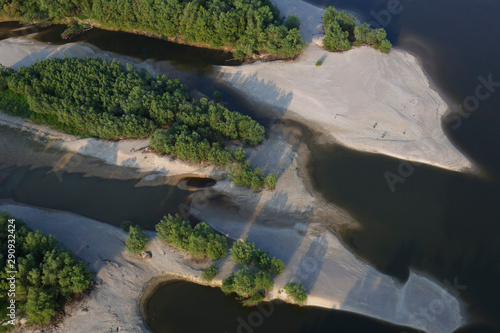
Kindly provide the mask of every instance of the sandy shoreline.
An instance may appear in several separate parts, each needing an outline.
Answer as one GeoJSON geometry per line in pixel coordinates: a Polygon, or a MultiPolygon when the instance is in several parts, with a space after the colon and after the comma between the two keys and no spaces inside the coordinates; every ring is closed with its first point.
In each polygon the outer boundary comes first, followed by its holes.
{"type": "Polygon", "coordinates": [[[322,32],[321,9],[303,1],[285,0],[275,0],[283,15],[298,14],[301,21],[300,32],[311,45],[294,61],[259,62],[235,67],[218,66],[218,79],[239,90],[253,99],[282,110],[274,116],[294,119],[311,124],[325,133],[325,141],[334,141],[353,149],[367,152],[383,154],[407,160],[424,163],[456,171],[475,171],[473,163],[451,142],[442,129],[442,118],[450,109],[439,93],[432,89],[419,61],[415,56],[395,48],[387,55],[368,47],[357,47],[342,53],[330,53],[321,47],[322,32]],[[315,66],[316,61],[321,59],[324,63],[320,67],[315,66]]]}

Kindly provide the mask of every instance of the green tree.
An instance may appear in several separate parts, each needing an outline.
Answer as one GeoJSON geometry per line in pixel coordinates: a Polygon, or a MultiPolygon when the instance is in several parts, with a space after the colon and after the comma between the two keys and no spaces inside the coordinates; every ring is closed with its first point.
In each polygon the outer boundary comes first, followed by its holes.
{"type": "Polygon", "coordinates": [[[300,21],[298,15],[289,14],[287,17],[284,24],[287,29],[290,30],[296,28],[294,29],[299,29],[300,23],[300,21]]]}
{"type": "Polygon", "coordinates": [[[288,296],[289,296],[293,298],[295,302],[299,303],[304,303],[307,299],[307,292],[304,286],[301,284],[297,282],[290,282],[286,284],[284,289],[288,296]]]}
{"type": "Polygon", "coordinates": [[[244,242],[239,240],[235,242],[230,250],[232,258],[236,263],[243,265],[247,265],[251,263],[253,259],[253,255],[255,250],[255,243],[249,242],[247,238],[244,242]]]}
{"type": "Polygon", "coordinates": [[[130,226],[129,231],[129,235],[127,236],[125,249],[133,253],[141,253],[149,241],[147,234],[137,224],[136,226],[130,226]]]}
{"type": "Polygon", "coordinates": [[[273,257],[271,261],[270,267],[269,269],[272,274],[277,276],[284,272],[285,268],[285,265],[283,261],[275,257],[273,257]]]}
{"type": "Polygon", "coordinates": [[[217,267],[213,265],[211,265],[203,270],[202,273],[202,279],[205,281],[209,282],[213,280],[216,275],[217,275],[218,271],[217,267]]]}
{"type": "Polygon", "coordinates": [[[255,270],[247,266],[234,273],[234,291],[239,295],[244,297],[248,297],[254,294],[256,286],[256,275],[255,270]]]}
{"type": "Polygon", "coordinates": [[[272,173],[268,175],[265,180],[264,185],[268,190],[272,190],[275,189],[277,182],[277,181],[275,173],[272,173]]]}
{"type": "Polygon", "coordinates": [[[262,290],[269,291],[273,289],[274,283],[273,279],[271,277],[268,272],[263,271],[259,271],[256,275],[255,280],[255,285],[256,289],[260,289],[262,290]]]}

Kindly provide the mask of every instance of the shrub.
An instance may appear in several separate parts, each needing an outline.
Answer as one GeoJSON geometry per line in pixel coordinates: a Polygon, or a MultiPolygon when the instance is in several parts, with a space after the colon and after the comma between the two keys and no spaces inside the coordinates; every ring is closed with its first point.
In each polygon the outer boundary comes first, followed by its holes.
{"type": "Polygon", "coordinates": [[[275,189],[277,182],[276,176],[275,173],[271,173],[266,177],[264,185],[268,190],[272,190],[275,189]]]}
{"type": "Polygon", "coordinates": [[[290,30],[296,28],[294,29],[299,29],[300,23],[300,21],[298,15],[289,14],[287,17],[284,24],[287,29],[290,30]]]}
{"type": "Polygon", "coordinates": [[[303,285],[297,282],[290,282],[285,285],[285,290],[288,296],[293,297],[294,301],[300,304],[300,303],[304,303],[307,299],[307,292],[304,286],[303,285]]]}
{"type": "Polygon", "coordinates": [[[218,268],[213,265],[211,265],[203,270],[202,273],[202,278],[203,280],[208,282],[212,281],[217,274],[218,272],[218,268]]]}
{"type": "Polygon", "coordinates": [[[134,226],[130,226],[129,231],[129,235],[127,236],[125,249],[133,253],[141,253],[144,249],[147,244],[148,244],[149,240],[146,232],[141,229],[139,225],[134,226]]]}
{"type": "Polygon", "coordinates": [[[385,39],[381,42],[380,47],[380,51],[384,53],[389,53],[391,48],[392,48],[392,44],[386,39],[385,39]]]}
{"type": "Polygon", "coordinates": [[[322,60],[318,60],[315,65],[317,66],[321,66],[323,62],[322,60]]]}
{"type": "Polygon", "coordinates": [[[130,221],[123,221],[120,226],[124,232],[125,231],[127,234],[130,230],[130,228],[132,225],[130,221]]]}
{"type": "Polygon", "coordinates": [[[271,274],[275,275],[279,275],[284,272],[285,268],[285,265],[283,261],[275,257],[273,257],[271,261],[270,269],[271,274]]]}
{"type": "Polygon", "coordinates": [[[248,300],[243,301],[242,305],[250,307],[255,306],[259,303],[264,300],[264,296],[262,294],[258,293],[247,299],[248,300]]]}
{"type": "Polygon", "coordinates": [[[235,242],[230,250],[232,258],[235,262],[242,265],[246,265],[250,264],[253,260],[253,256],[255,249],[255,243],[249,242],[247,238],[244,242],[239,240],[235,242]]]}

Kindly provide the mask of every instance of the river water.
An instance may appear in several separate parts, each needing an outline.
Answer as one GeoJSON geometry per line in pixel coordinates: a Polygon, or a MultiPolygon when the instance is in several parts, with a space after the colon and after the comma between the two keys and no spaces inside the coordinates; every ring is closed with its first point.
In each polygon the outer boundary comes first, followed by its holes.
{"type": "MultiPolygon", "coordinates": [[[[336,146],[310,146],[312,154],[309,170],[315,187],[328,200],[346,209],[362,225],[361,229],[345,230],[343,238],[356,254],[373,264],[382,271],[403,280],[407,279],[409,267],[413,267],[427,272],[443,283],[455,283],[475,320],[499,326],[500,294],[500,244],[496,238],[500,231],[500,211],[498,204],[500,197],[500,87],[498,92],[493,92],[473,111],[443,124],[453,141],[485,171],[484,177],[460,174],[422,165],[402,165],[403,161],[379,155],[360,153],[336,146]],[[384,177],[385,172],[397,173],[403,169],[404,182],[396,184],[393,192],[384,177]]],[[[500,11],[500,3],[490,0],[480,0],[473,2],[444,0],[439,2],[429,0],[401,1],[396,14],[390,14],[387,1],[371,0],[352,0],[348,1],[312,1],[319,6],[333,5],[358,12],[365,20],[379,23],[387,29],[390,39],[396,46],[418,55],[434,86],[452,103],[460,104],[470,96],[475,97],[477,86],[491,75],[493,81],[500,81],[499,45],[500,27],[496,22],[496,16],[500,11]]],[[[11,169],[2,171],[17,177],[2,178],[2,197],[54,208],[79,212],[76,204],[64,203],[65,190],[58,187],[55,180],[47,180],[45,170],[11,169]],[[48,192],[61,194],[56,208],[49,200],[37,198],[48,192]],[[23,190],[23,184],[29,184],[30,188],[44,187],[44,191],[23,190]]],[[[162,47],[146,38],[137,48],[119,48],[126,39],[135,37],[121,33],[96,31],[98,37],[88,38],[83,35],[79,37],[109,51],[145,59],[151,57],[157,60],[183,61],[183,57],[168,58],[166,49],[159,53],[154,51],[162,47]]],[[[72,186],[92,193],[109,185],[106,198],[121,190],[128,195],[117,194],[116,204],[130,195],[134,184],[108,183],[104,180],[89,178],[76,174],[72,186]]],[[[199,88],[208,94],[214,89],[202,76],[208,66],[232,59],[227,55],[202,55],[209,61],[186,60],[185,69],[196,72],[200,79],[199,88]],[[197,64],[189,68],[191,61],[197,64]]],[[[227,311],[223,304],[231,301],[211,301],[215,294],[207,289],[199,295],[199,303],[215,311],[227,311]]],[[[93,198],[90,194],[81,201],[89,202],[86,211],[93,210],[105,215],[104,195],[93,198]]],[[[172,190],[166,187],[150,204],[150,208],[168,206],[172,197],[165,194],[172,190]]],[[[224,90],[223,97],[237,110],[252,114],[252,110],[238,102],[238,97],[224,90]]],[[[271,316],[272,328],[291,320],[294,309],[288,309],[283,317],[271,316]]],[[[307,332],[329,332],[343,329],[332,321],[326,329],[312,329],[307,332]]],[[[352,332],[392,332],[392,325],[383,325],[374,330],[352,330],[352,332]]],[[[53,32],[58,27],[46,29],[39,37],[56,42],[53,32]]],[[[149,188],[133,198],[148,197],[157,189],[149,188]]],[[[182,288],[186,293],[200,287],[187,284],[182,288]]],[[[355,316],[345,320],[353,325],[363,317],[355,316]]],[[[468,331],[486,332],[486,327],[477,327],[468,331]]],[[[122,220],[123,216],[108,217],[110,222],[122,220]]],[[[305,317],[307,322],[316,322],[320,317],[305,317]]],[[[2,29],[0,24],[0,39],[9,28],[2,29]]],[[[183,201],[186,195],[181,193],[176,200],[183,201]]],[[[154,306],[172,306],[168,301],[154,306]]],[[[118,205],[112,211],[119,211],[118,205]]]]}
{"type": "MultiPolygon", "coordinates": [[[[487,97],[476,99],[476,89],[485,79],[500,82],[500,32],[496,17],[500,10],[500,2],[487,0],[469,1],[401,1],[398,10],[388,6],[388,1],[357,0],[351,1],[320,1],[312,0],[314,4],[324,6],[331,5],[359,12],[366,21],[381,22],[386,29],[393,44],[418,56],[434,84],[453,105],[467,103],[470,111],[444,122],[444,127],[453,141],[485,171],[486,176],[481,178],[450,172],[427,166],[401,166],[401,161],[389,157],[360,153],[337,147],[318,149],[310,165],[310,171],[316,187],[327,199],[347,209],[362,225],[361,229],[347,231],[344,240],[360,255],[377,266],[381,271],[404,280],[407,276],[409,266],[425,270],[443,282],[457,281],[463,298],[469,302],[469,310],[479,319],[499,325],[500,297],[500,243],[497,239],[500,229],[500,100],[500,84],[492,88],[487,97]],[[405,181],[397,183],[392,191],[384,176],[386,172],[402,175],[405,181]],[[390,8],[398,14],[390,14],[390,8]]],[[[481,87],[480,94],[486,91],[481,87]]]]}

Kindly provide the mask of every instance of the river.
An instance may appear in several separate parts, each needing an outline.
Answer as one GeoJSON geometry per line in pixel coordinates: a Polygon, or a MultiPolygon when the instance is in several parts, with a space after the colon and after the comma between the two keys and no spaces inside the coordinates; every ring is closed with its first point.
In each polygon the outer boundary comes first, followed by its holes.
{"type": "MultiPolygon", "coordinates": [[[[500,243],[496,239],[500,229],[500,211],[498,204],[500,197],[500,113],[500,93],[491,92],[488,97],[481,100],[477,108],[458,117],[453,122],[444,122],[444,127],[453,141],[485,171],[483,177],[455,173],[428,166],[408,164],[396,159],[384,156],[357,152],[337,146],[328,147],[311,145],[312,154],[309,171],[315,187],[328,200],[346,209],[364,228],[343,231],[343,238],[355,253],[373,264],[382,271],[403,280],[407,278],[410,266],[426,271],[440,281],[460,286],[461,297],[469,303],[468,310],[477,321],[500,325],[497,314],[500,308],[500,243]],[[384,175],[388,172],[402,175],[403,181],[390,188],[384,175]]],[[[452,103],[462,104],[464,100],[473,102],[477,86],[491,75],[493,81],[500,80],[499,45],[494,43],[500,38],[500,26],[496,22],[496,14],[500,12],[500,3],[489,0],[480,0],[473,2],[447,0],[438,2],[428,0],[400,2],[400,11],[390,14],[387,1],[369,0],[312,2],[319,6],[333,5],[358,12],[365,20],[380,23],[385,27],[393,44],[418,56],[435,87],[452,103]]],[[[31,188],[41,187],[46,176],[43,170],[10,169],[4,171],[17,175],[17,183],[9,179],[10,188],[19,187],[22,191],[23,180],[31,188]]],[[[117,42],[100,44],[105,50],[146,59],[184,61],[157,57],[152,49],[160,48],[153,42],[134,49],[106,49],[108,44],[121,45],[117,42]]],[[[223,55],[208,62],[189,67],[190,59],[184,63],[185,69],[196,72],[200,79],[199,89],[209,94],[212,89],[202,76],[209,66],[230,59],[223,55]]],[[[75,183],[84,191],[105,185],[106,181],[75,175],[75,183]]],[[[222,94],[237,110],[252,114],[230,91],[222,94]]],[[[165,193],[151,202],[151,207],[164,205],[165,193]]],[[[20,200],[24,196],[13,190],[3,197],[20,200]]],[[[59,204],[56,208],[77,212],[73,206],[59,204]]],[[[118,185],[127,193],[133,188],[133,184],[118,185]]],[[[59,191],[54,179],[46,190],[59,191]]],[[[118,37],[122,33],[96,31],[101,34],[118,37]]],[[[86,40],[99,47],[97,36],[86,40]]],[[[485,326],[468,331],[486,332],[485,326]]],[[[379,331],[390,332],[392,328],[388,325],[379,331]]],[[[108,195],[115,193],[112,183],[108,195]]],[[[117,221],[124,217],[119,216],[108,219],[117,221]]],[[[46,205],[33,199],[33,204],[46,205]]],[[[121,38],[136,38],[124,34],[121,38]]],[[[350,321],[355,324],[359,315],[350,321]]],[[[153,187],[144,191],[157,191],[153,187]]]]}

